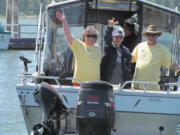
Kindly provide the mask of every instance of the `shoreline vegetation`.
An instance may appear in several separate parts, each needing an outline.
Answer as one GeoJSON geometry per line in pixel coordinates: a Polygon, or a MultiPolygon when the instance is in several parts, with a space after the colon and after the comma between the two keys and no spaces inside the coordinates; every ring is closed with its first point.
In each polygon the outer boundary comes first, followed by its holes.
{"type": "MultiPolygon", "coordinates": [[[[18,7],[19,13],[19,18],[38,18],[39,13],[39,9],[41,1],[42,0],[18,0],[19,2],[19,9],[18,7]]],[[[175,9],[176,6],[179,10],[180,12],[180,0],[145,0],[151,2],[152,2],[156,4],[165,6],[166,7],[171,9],[175,9]]],[[[1,0],[0,9],[0,18],[5,18],[6,10],[6,1],[8,0],[1,0]]],[[[45,9],[47,5],[48,5],[53,1],[51,0],[43,0],[43,10],[45,9]]],[[[65,1],[67,0],[54,0],[56,2],[65,1]]]]}

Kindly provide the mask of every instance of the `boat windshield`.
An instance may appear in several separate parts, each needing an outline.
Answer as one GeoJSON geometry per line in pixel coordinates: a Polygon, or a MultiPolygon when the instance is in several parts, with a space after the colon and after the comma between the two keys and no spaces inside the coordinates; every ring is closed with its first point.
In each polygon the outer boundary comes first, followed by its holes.
{"type": "Polygon", "coordinates": [[[66,14],[66,20],[70,27],[71,34],[79,39],[81,39],[81,35],[84,25],[84,14],[83,9],[84,11],[84,5],[80,3],[78,3],[75,7],[71,6],[66,7],[60,5],[48,8],[48,26],[46,40],[43,60],[42,67],[42,71],[46,74],[44,75],[55,76],[59,76],[67,72],[72,73],[72,63],[73,59],[72,57],[73,55],[71,50],[68,46],[68,44],[62,27],[61,22],[58,21],[55,16],[55,12],[58,10],[61,12],[66,14]]]}
{"type": "MultiPolygon", "coordinates": [[[[170,54],[171,60],[169,61],[169,65],[173,65],[178,63],[180,50],[179,48],[180,22],[179,14],[176,14],[175,12],[164,9],[145,2],[140,3],[136,3],[135,0],[112,0],[108,1],[104,0],[100,0],[97,5],[94,0],[88,3],[89,8],[85,8],[86,5],[87,4],[80,0],[65,2],[62,4],[50,6],[48,9],[47,33],[46,40],[44,48],[44,56],[42,62],[42,70],[46,75],[55,76],[59,76],[69,73],[73,76],[73,54],[71,50],[68,45],[62,26],[61,22],[58,21],[55,16],[55,12],[58,10],[63,13],[65,13],[67,22],[69,24],[72,35],[77,38],[82,40],[82,32],[84,28],[84,25],[95,25],[99,32],[98,44],[102,46],[102,52],[105,45],[103,38],[105,33],[105,25],[107,25],[107,20],[114,17],[118,20],[120,25],[124,23],[125,20],[132,17],[136,14],[137,23],[139,27],[138,28],[137,34],[139,42],[141,39],[141,33],[146,31],[147,26],[151,24],[157,26],[162,35],[158,38],[158,42],[165,46],[170,52],[166,55],[170,54]],[[128,8],[124,8],[120,6],[126,4],[128,8]],[[117,6],[118,10],[113,7],[117,6]]],[[[176,71],[173,68],[172,71],[176,71]]],[[[64,76],[67,77],[67,75],[64,76]]]]}
{"type": "MultiPolygon", "coordinates": [[[[61,66],[62,71],[61,74],[66,73],[73,73],[74,63],[73,54],[71,50],[68,45],[66,38],[64,34],[63,28],[62,27],[58,27],[56,30],[56,47],[57,51],[56,49],[56,54],[58,57],[62,67],[61,66]]],[[[81,34],[83,30],[84,27],[82,26],[71,26],[70,29],[72,35],[78,39],[81,39],[82,41],[82,34],[81,34]]]]}
{"type": "Polygon", "coordinates": [[[158,28],[162,33],[162,35],[158,38],[158,42],[165,46],[169,51],[171,54],[171,60],[170,64],[172,65],[178,62],[178,58],[179,54],[178,49],[179,51],[179,43],[180,23],[180,19],[178,15],[170,12],[168,12],[162,9],[155,8],[151,6],[147,5],[144,5],[143,10],[143,31],[146,31],[147,26],[150,24],[156,25],[158,28]]]}

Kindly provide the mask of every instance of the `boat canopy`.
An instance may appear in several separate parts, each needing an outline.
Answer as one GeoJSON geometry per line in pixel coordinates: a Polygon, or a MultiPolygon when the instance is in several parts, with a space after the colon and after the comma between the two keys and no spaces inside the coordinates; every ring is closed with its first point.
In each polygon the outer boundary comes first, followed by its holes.
{"type": "Polygon", "coordinates": [[[179,45],[180,23],[180,13],[177,11],[163,7],[153,3],[142,0],[71,0],[62,2],[47,6],[47,29],[46,42],[44,47],[45,51],[43,59],[42,67],[42,71],[46,73],[46,75],[54,75],[58,76],[63,73],[70,70],[73,72],[72,63],[72,59],[67,62],[66,59],[71,58],[72,53],[67,44],[66,38],[65,38],[61,23],[57,20],[54,13],[58,10],[61,12],[66,14],[66,19],[70,27],[71,32],[76,38],[82,39],[82,31],[86,26],[90,25],[94,25],[99,31],[100,35],[98,39],[98,43],[101,47],[103,52],[105,44],[103,38],[107,24],[108,19],[112,19],[113,17],[118,21],[119,25],[123,26],[124,22],[129,19],[133,23],[138,27],[135,27],[137,33],[138,39],[138,43],[144,40],[141,33],[146,31],[147,26],[151,24],[157,26],[162,33],[162,35],[159,39],[158,42],[162,43],[172,54],[172,59],[171,64],[177,63],[179,58],[179,45]],[[65,65],[70,65],[68,67],[65,65]]]}

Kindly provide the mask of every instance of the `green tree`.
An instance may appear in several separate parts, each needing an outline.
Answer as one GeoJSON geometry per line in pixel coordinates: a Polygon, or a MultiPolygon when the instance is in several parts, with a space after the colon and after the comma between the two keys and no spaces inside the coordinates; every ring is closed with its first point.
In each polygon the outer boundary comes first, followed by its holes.
{"type": "Polygon", "coordinates": [[[0,8],[0,15],[3,16],[5,15],[6,11],[6,0],[0,0],[1,1],[0,8]]]}

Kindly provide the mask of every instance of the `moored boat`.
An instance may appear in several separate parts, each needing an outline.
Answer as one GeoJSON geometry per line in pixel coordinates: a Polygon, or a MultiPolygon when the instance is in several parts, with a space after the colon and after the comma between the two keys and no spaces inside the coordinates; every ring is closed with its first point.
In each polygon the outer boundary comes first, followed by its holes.
{"type": "MultiPolygon", "coordinates": [[[[67,15],[67,21],[70,25],[71,31],[77,38],[81,38],[81,32],[83,28],[89,25],[94,25],[99,30],[100,38],[98,41],[103,51],[105,44],[103,38],[106,25],[108,19],[114,17],[120,20],[120,25],[125,20],[134,16],[137,18],[137,22],[139,25],[138,36],[139,42],[143,40],[140,33],[145,30],[148,25],[151,24],[157,25],[162,32],[162,36],[159,40],[160,43],[164,43],[166,48],[170,50],[177,62],[179,59],[179,36],[180,26],[179,21],[180,13],[152,3],[147,2],[143,0],[136,0],[126,1],[122,0],[109,2],[105,0],[97,1],[90,1],[72,0],[74,1],[69,1],[51,4],[47,8],[46,25],[42,25],[43,20],[39,20],[39,32],[37,40],[36,52],[37,60],[36,73],[30,74],[26,71],[22,74],[19,75],[19,81],[16,87],[18,96],[28,132],[30,134],[34,125],[41,122],[44,117],[44,111],[34,98],[33,93],[38,89],[42,82],[45,82],[51,85],[49,89],[53,88],[57,91],[62,103],[67,109],[68,115],[59,120],[60,122],[60,129],[59,134],[81,134],[80,128],[76,129],[77,125],[77,114],[76,112],[79,101],[79,94],[84,90],[80,87],[73,87],[70,80],[77,79],[72,77],[71,63],[70,59],[71,54],[68,50],[67,42],[64,36],[62,27],[55,17],[55,11],[59,10],[67,15]],[[41,50],[42,42],[41,31],[46,27],[46,33],[44,49],[41,50]]],[[[180,118],[180,92],[176,90],[179,88],[178,74],[172,68],[169,74],[161,74],[161,82],[153,82],[139,81],[135,82],[129,81],[119,85],[112,85],[112,89],[114,97],[111,101],[106,102],[106,107],[110,107],[112,102],[114,102],[114,126],[110,127],[110,134],[117,135],[175,135],[180,118]],[[125,89],[125,87],[128,83],[145,84],[144,90],[132,89],[125,89]],[[163,86],[161,91],[147,90],[149,84],[154,84],[163,86]]],[[[92,104],[99,104],[98,98],[88,98],[92,104]]],[[[95,113],[91,110],[86,116],[96,118],[95,113]]],[[[102,83],[106,85],[106,82],[96,82],[95,86],[102,83]]],[[[92,82],[82,82],[82,86],[87,84],[92,82]]],[[[26,67],[29,61],[24,60],[26,67]]],[[[171,64],[175,64],[173,60],[171,64]]],[[[44,97],[48,100],[48,96],[44,97]]],[[[40,19],[42,18],[40,13],[40,19]]],[[[95,89],[93,83],[93,89],[95,89]]]]}
{"type": "Polygon", "coordinates": [[[0,49],[8,49],[9,45],[9,44],[11,33],[4,30],[4,28],[0,22],[0,49]]]}

